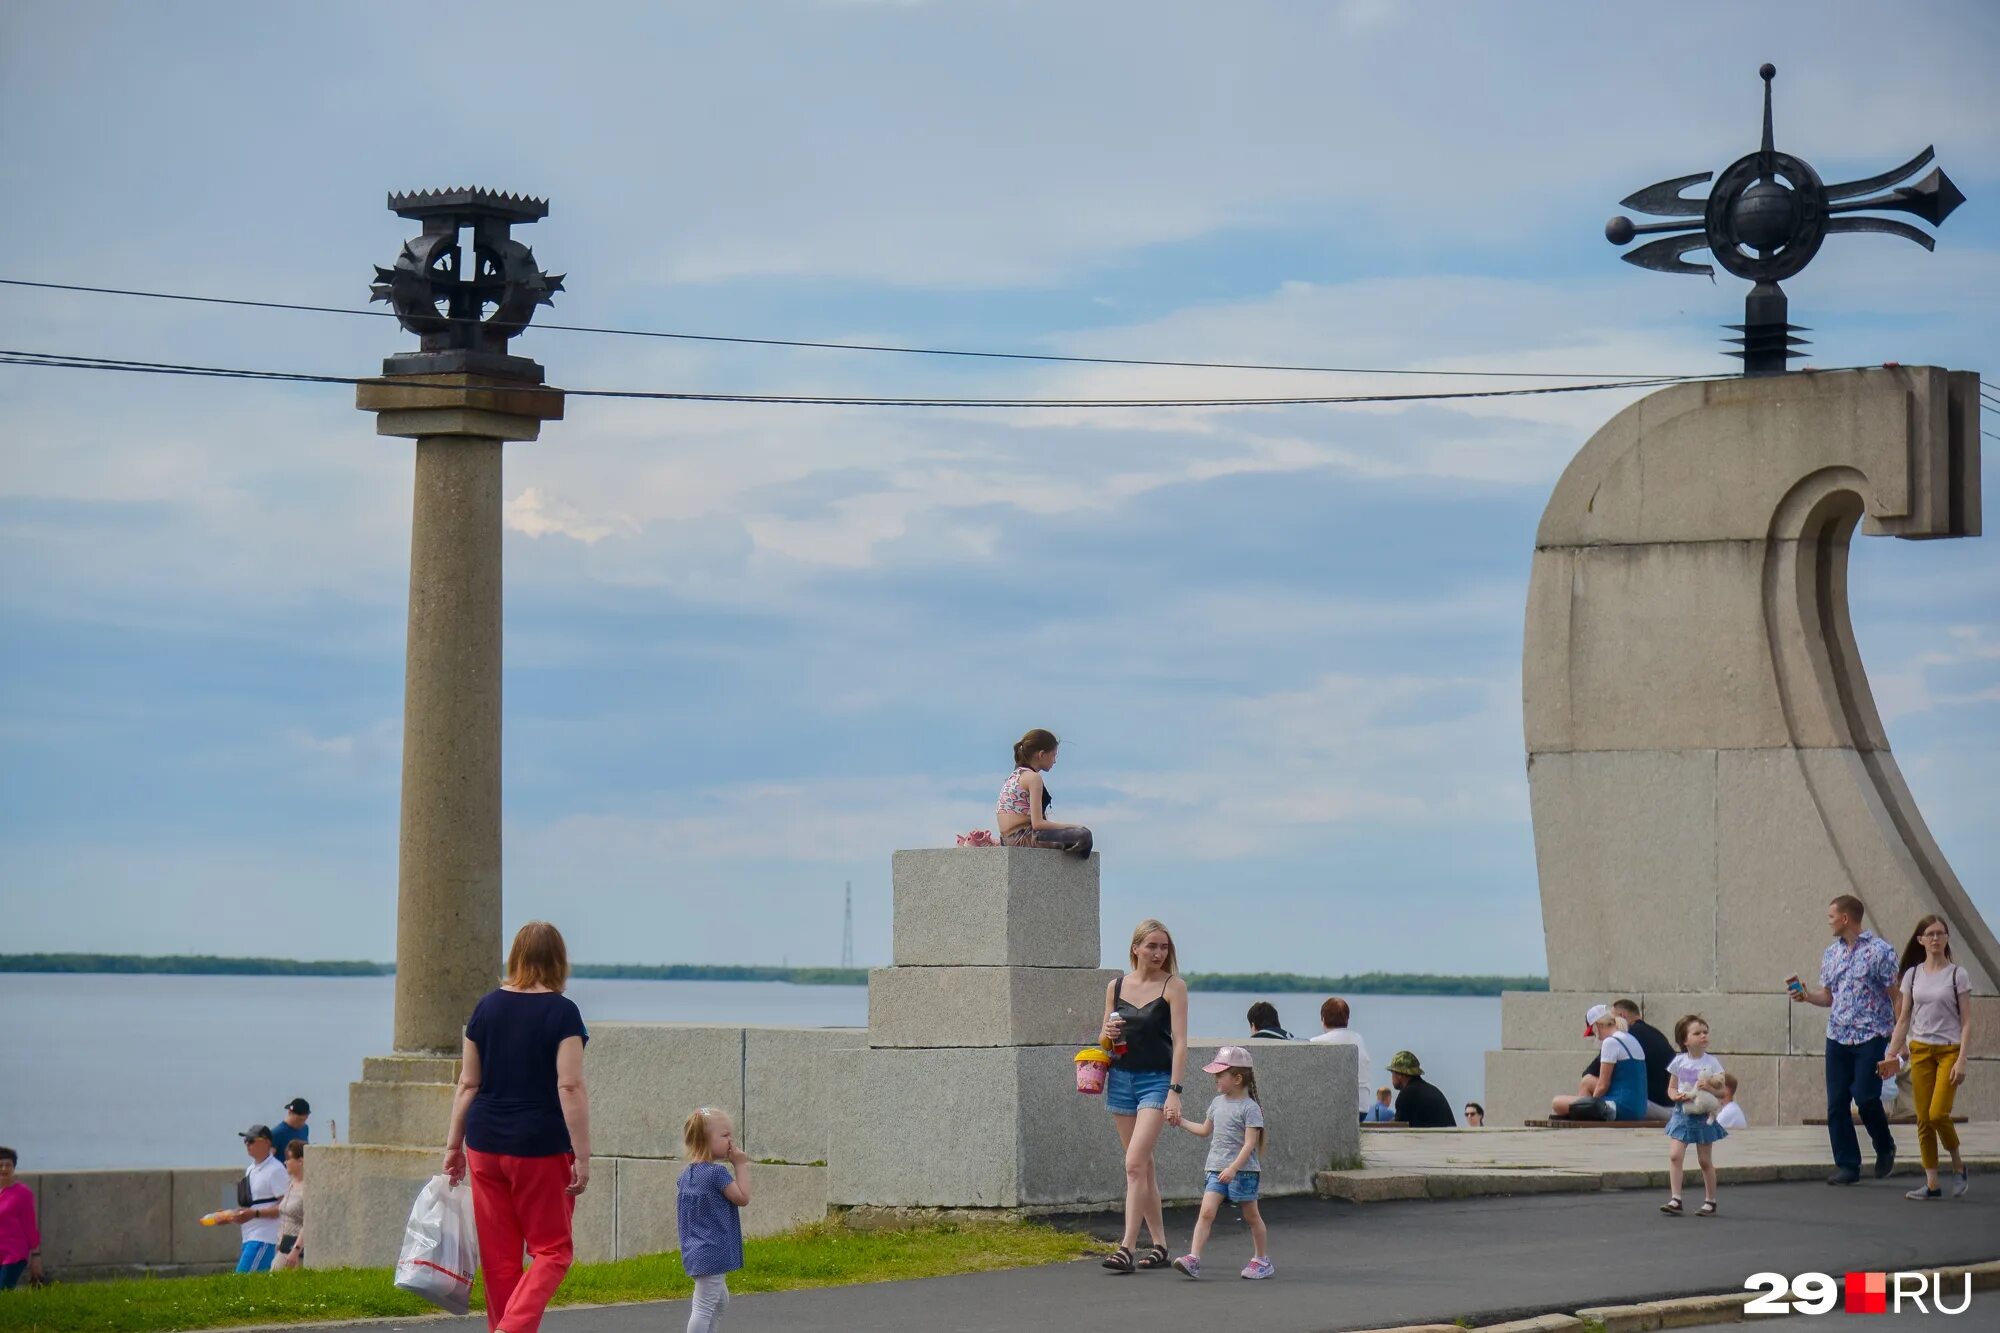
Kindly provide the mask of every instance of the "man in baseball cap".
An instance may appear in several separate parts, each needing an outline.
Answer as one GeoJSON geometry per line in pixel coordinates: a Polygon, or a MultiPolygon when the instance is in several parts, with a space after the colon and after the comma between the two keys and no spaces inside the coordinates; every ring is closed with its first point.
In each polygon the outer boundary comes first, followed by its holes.
{"type": "Polygon", "coordinates": [[[255,1123],[239,1133],[250,1161],[237,1188],[237,1207],[234,1217],[242,1232],[237,1273],[268,1271],[275,1256],[279,1230],[278,1206],[290,1182],[281,1160],[272,1151],[270,1127],[255,1123]]]}
{"type": "Polygon", "coordinates": [[[281,1122],[273,1128],[271,1135],[274,1154],[280,1162],[284,1161],[288,1144],[293,1141],[309,1141],[309,1130],[308,1119],[311,1113],[311,1106],[304,1097],[296,1097],[284,1106],[285,1114],[281,1122]]]}
{"type": "Polygon", "coordinates": [[[1413,1052],[1403,1050],[1395,1053],[1387,1065],[1393,1085],[1397,1090],[1395,1120],[1414,1128],[1454,1128],[1457,1122],[1449,1101],[1440,1090],[1425,1080],[1420,1062],[1413,1052]]]}

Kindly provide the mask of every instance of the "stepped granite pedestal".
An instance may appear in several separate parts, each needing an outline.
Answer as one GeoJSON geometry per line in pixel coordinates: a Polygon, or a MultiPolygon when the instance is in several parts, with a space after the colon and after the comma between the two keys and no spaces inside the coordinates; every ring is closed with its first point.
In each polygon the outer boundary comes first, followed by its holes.
{"type": "MultiPolygon", "coordinates": [[[[1120,972],[1099,967],[1099,861],[1039,849],[973,848],[898,852],[894,859],[895,966],[871,973],[869,1045],[827,1056],[834,1101],[844,1109],[828,1133],[829,1201],[839,1207],[1048,1210],[1120,1206],[1125,1188],[1122,1154],[1104,1100],[1075,1092],[1073,1055],[1098,1034],[1107,984],[1120,972]]],[[[1348,1090],[1356,1079],[1355,1054],[1349,1047],[1252,1041],[1262,1097],[1272,1125],[1272,1145],[1262,1156],[1265,1195],[1308,1193],[1315,1172],[1358,1153],[1359,1131],[1348,1090]]],[[[1162,1193],[1172,1200],[1198,1197],[1207,1142],[1168,1128],[1159,1152],[1162,1193]]],[[[1214,1092],[1213,1080],[1200,1070],[1219,1042],[1191,1042],[1183,1099],[1190,1115],[1199,1115],[1214,1092]]]]}

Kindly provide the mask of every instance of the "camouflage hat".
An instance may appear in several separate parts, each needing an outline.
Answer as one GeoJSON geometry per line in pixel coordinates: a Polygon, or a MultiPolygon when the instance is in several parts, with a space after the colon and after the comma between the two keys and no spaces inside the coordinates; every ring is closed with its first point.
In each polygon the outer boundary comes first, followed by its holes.
{"type": "Polygon", "coordinates": [[[1423,1072],[1418,1058],[1409,1050],[1399,1050],[1389,1061],[1387,1067],[1390,1072],[1410,1076],[1421,1076],[1423,1072]]]}

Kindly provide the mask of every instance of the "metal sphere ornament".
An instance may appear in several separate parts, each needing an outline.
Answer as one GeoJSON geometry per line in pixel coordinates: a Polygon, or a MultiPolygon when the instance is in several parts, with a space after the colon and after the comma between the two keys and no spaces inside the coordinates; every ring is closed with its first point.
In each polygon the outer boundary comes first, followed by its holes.
{"type": "Polygon", "coordinates": [[[508,355],[507,341],[527,328],[537,307],[553,304],[553,295],[563,289],[563,277],[542,272],[530,247],[510,236],[512,224],[534,222],[547,215],[548,201],[482,189],[458,189],[391,195],[387,206],[400,216],[423,222],[422,234],[406,242],[392,267],[377,267],[370,299],[389,303],[403,328],[420,336],[422,351],[386,360],[385,374],[462,371],[541,381],[541,368],[529,359],[508,355]]]}
{"type": "Polygon", "coordinates": [[[1624,205],[1652,215],[1695,220],[1639,224],[1620,214],[1605,224],[1606,240],[1622,247],[1642,235],[1665,234],[1622,255],[1624,261],[1656,271],[1714,276],[1714,265],[1687,262],[1681,256],[1706,247],[1723,270],[1757,284],[1747,301],[1743,337],[1737,338],[1747,374],[1781,373],[1804,341],[1793,337],[1779,283],[1805,269],[1830,233],[1875,232],[1900,236],[1933,250],[1936,242],[1926,231],[1895,219],[1856,215],[1866,210],[1907,212],[1937,227],[1965,198],[1940,168],[1913,185],[1895,188],[1889,194],[1862,198],[1906,179],[1933,159],[1931,147],[1896,169],[1868,178],[1827,186],[1808,162],[1774,148],[1772,106],[1773,65],[1766,63],[1758,71],[1764,83],[1762,143],[1760,149],[1733,162],[1719,174],[1704,172],[1663,181],[1622,199],[1624,205]],[[1688,186],[1714,180],[1706,199],[1691,199],[1682,193],[1688,186]]]}

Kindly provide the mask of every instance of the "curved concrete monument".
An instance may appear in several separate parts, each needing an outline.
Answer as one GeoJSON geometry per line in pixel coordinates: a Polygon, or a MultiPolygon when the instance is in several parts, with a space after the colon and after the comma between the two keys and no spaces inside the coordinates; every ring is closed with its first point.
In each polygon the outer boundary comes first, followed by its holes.
{"type": "MultiPolygon", "coordinates": [[[[1870,926],[1900,946],[1918,915],[1935,911],[1952,925],[1955,952],[1984,996],[2000,977],[2000,947],[1931,837],[1892,756],[1848,622],[1846,567],[1852,532],[1913,538],[1972,536],[1980,531],[1977,377],[1971,374],[1917,367],[1749,378],[1669,387],[1620,412],[1576,455],[1555,488],[1537,537],[1524,640],[1524,724],[1551,995],[1505,998],[1502,1051],[1489,1054],[1487,1098],[1499,1118],[1546,1114],[1549,1096],[1572,1089],[1588,1054],[1578,1034],[1588,1002],[1633,994],[1663,1029],[1684,1011],[1704,1011],[1739,1074],[1752,1121],[1793,1123],[1824,1110],[1820,1069],[1825,1011],[1789,1003],[1782,983],[1792,971],[1811,977],[1828,938],[1823,908],[1834,895],[1853,892],[1869,904],[1870,926]]],[[[1998,1068],[1965,1084],[1975,1117],[2000,1114],[1998,1068]]],[[[2000,1018],[2000,1004],[1983,999],[1987,1030],[2000,1018]]]]}

